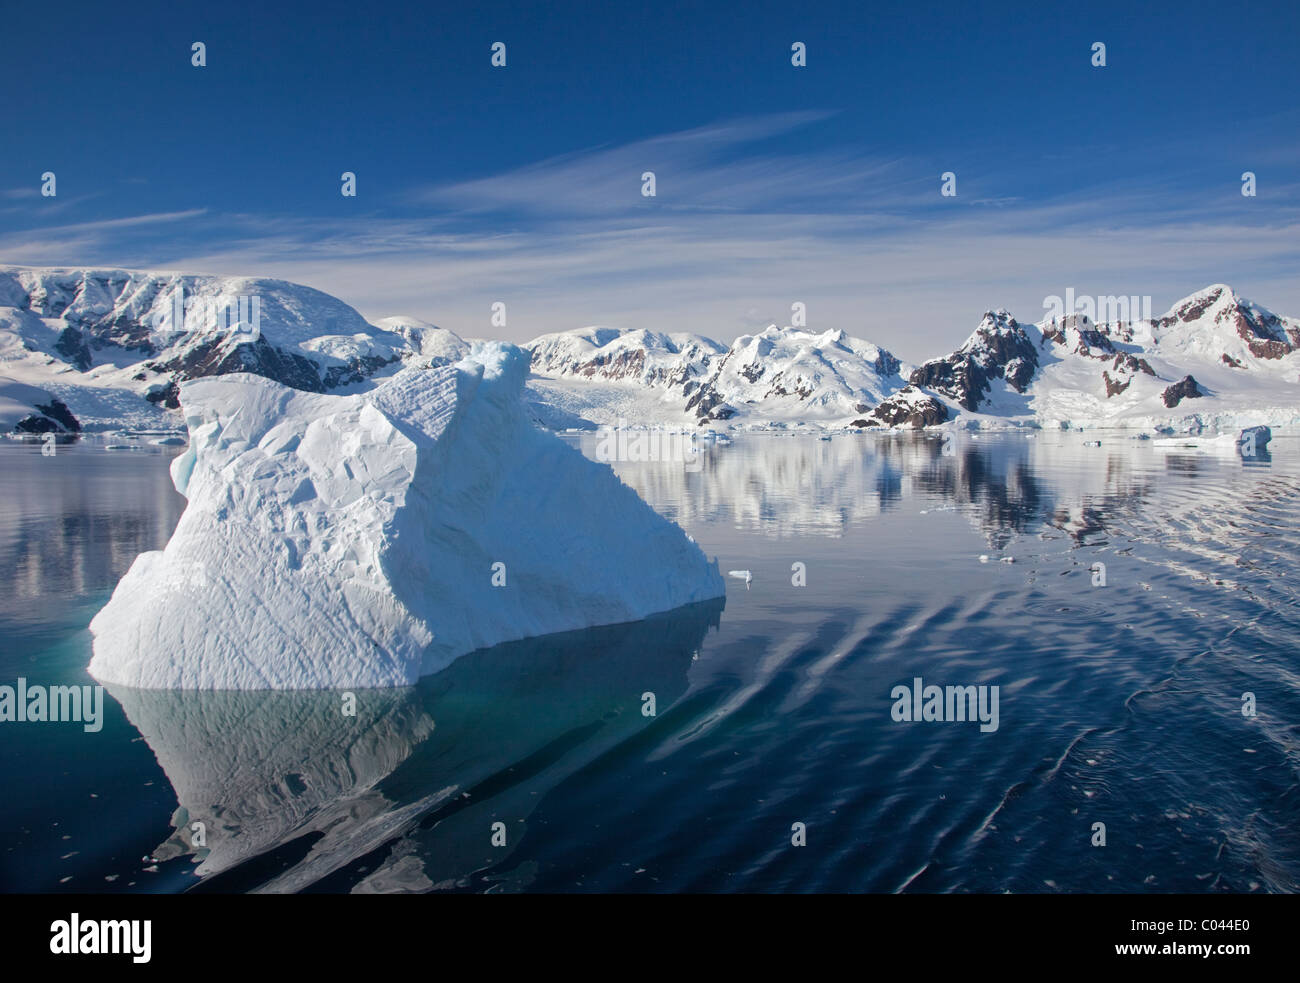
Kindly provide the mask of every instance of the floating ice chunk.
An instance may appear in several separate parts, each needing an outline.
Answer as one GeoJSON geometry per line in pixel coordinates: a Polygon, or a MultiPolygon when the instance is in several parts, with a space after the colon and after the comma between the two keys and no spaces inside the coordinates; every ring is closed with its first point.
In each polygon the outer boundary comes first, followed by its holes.
{"type": "Polygon", "coordinates": [[[608,468],[531,425],[520,402],[529,356],[514,346],[487,342],[454,367],[406,369],[369,393],[335,397],[298,391],[257,376],[241,374],[186,382],[179,391],[191,443],[172,463],[173,482],[190,501],[166,549],[139,555],[93,622],[92,674],[102,682],[145,688],[242,689],[340,688],[405,685],[468,652],[510,640],[625,621],[725,594],[721,574],[679,528],[656,514],[608,468]]]}

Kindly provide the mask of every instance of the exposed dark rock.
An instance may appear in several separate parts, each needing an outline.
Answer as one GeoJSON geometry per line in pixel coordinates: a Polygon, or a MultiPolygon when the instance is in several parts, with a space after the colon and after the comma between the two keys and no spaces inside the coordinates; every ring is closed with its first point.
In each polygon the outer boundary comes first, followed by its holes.
{"type": "Polygon", "coordinates": [[[1161,318],[1157,319],[1153,322],[1157,327],[1166,328],[1180,321],[1185,323],[1195,321],[1221,297],[1223,288],[1216,288],[1201,298],[1192,300],[1180,308],[1161,318]]]}
{"type": "Polygon", "coordinates": [[[363,381],[382,368],[400,360],[400,356],[395,354],[389,360],[374,356],[363,356],[340,366],[331,366],[325,372],[322,378],[322,387],[326,390],[363,381]]]}
{"type": "Polygon", "coordinates": [[[589,377],[597,377],[618,379],[639,376],[644,368],[645,350],[626,348],[613,355],[598,354],[577,370],[577,374],[589,377]]]}
{"type": "Polygon", "coordinates": [[[708,418],[710,413],[717,407],[723,404],[722,396],[713,388],[712,384],[708,383],[700,386],[689,398],[685,407],[687,411],[693,411],[697,417],[702,420],[708,418]]]}
{"type": "Polygon", "coordinates": [[[56,433],[77,434],[81,432],[81,424],[62,401],[54,397],[49,404],[39,404],[34,407],[39,412],[25,417],[14,426],[14,431],[33,434],[56,433]]]}
{"type": "Polygon", "coordinates": [[[901,368],[901,363],[899,359],[890,353],[882,349],[874,364],[875,371],[879,374],[889,376],[896,375],[901,368]]]}
{"type": "Polygon", "coordinates": [[[1134,372],[1140,371],[1154,378],[1156,374],[1146,360],[1124,352],[1119,352],[1115,357],[1111,367],[1118,371],[1134,372]]]}
{"type": "Polygon", "coordinates": [[[806,399],[814,391],[812,385],[806,380],[800,378],[793,389],[787,389],[783,381],[783,373],[779,372],[773,377],[771,389],[764,396],[784,396],[793,395],[801,399],[806,399]]]}
{"type": "Polygon", "coordinates": [[[149,363],[146,367],[159,374],[172,374],[177,381],[241,372],[247,372],[275,380],[289,387],[312,392],[323,392],[325,388],[315,363],[301,356],[283,351],[272,346],[260,335],[255,341],[231,345],[227,339],[216,339],[196,345],[180,357],[164,362],[149,363]]]}
{"type": "Polygon", "coordinates": [[[947,422],[949,415],[948,409],[943,402],[909,385],[894,395],[881,402],[871,413],[869,420],[854,421],[853,426],[883,425],[892,427],[904,425],[915,429],[947,422]]]}
{"type": "Polygon", "coordinates": [[[1177,407],[1183,398],[1199,398],[1205,395],[1201,390],[1199,386],[1192,376],[1188,375],[1178,382],[1166,388],[1161,395],[1166,407],[1171,408],[1177,407]]]}
{"type": "Polygon", "coordinates": [[[92,355],[89,347],[82,334],[77,328],[67,327],[61,331],[54,348],[80,371],[86,371],[92,366],[92,355]]]}
{"type": "Polygon", "coordinates": [[[931,389],[950,397],[966,410],[975,411],[990,388],[992,379],[1003,378],[1016,392],[1023,392],[1038,368],[1038,353],[1022,326],[1008,315],[988,313],[980,327],[962,348],[945,358],[928,361],[916,369],[909,378],[910,384],[931,389]]]}
{"type": "Polygon", "coordinates": [[[1112,380],[1108,371],[1103,371],[1103,378],[1106,390],[1107,398],[1109,398],[1124,392],[1132,383],[1131,379],[1124,381],[1117,379],[1112,380]]]}
{"type": "Polygon", "coordinates": [[[1274,314],[1258,314],[1250,309],[1239,306],[1234,312],[1233,319],[1238,336],[1246,341],[1251,352],[1255,357],[1270,360],[1279,359],[1296,349],[1296,339],[1289,336],[1280,319],[1274,314]]]}
{"type": "Polygon", "coordinates": [[[168,409],[179,409],[179,387],[173,379],[165,384],[156,384],[150,387],[144,398],[149,402],[161,405],[168,409]]]}
{"type": "Polygon", "coordinates": [[[1080,343],[1076,346],[1076,353],[1087,357],[1108,358],[1116,351],[1112,340],[1096,327],[1085,326],[1079,328],[1080,343]],[[1093,349],[1099,350],[1102,354],[1094,354],[1093,349]]]}

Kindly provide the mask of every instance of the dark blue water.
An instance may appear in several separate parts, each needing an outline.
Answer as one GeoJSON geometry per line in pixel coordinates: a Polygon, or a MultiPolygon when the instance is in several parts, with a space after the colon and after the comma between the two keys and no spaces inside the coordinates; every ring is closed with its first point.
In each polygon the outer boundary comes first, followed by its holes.
{"type": "MultiPolygon", "coordinates": [[[[78,723],[0,723],[0,887],[36,891],[967,891],[1218,892],[1295,891],[1300,884],[1300,518],[1300,441],[1275,437],[1271,461],[1170,451],[1113,434],[1091,449],[1077,432],[960,439],[952,455],[924,436],[744,437],[712,451],[698,474],[673,464],[620,464],[620,474],[662,512],[680,522],[726,570],[750,569],[752,583],[728,579],[728,599],[645,621],[519,643],[469,655],[414,689],[359,692],[356,717],[343,716],[338,693],[173,693],[108,691],[103,730],[87,734],[78,723]],[[961,721],[895,721],[890,690],[921,676],[925,684],[1000,687],[998,729],[961,721]],[[794,823],[804,823],[806,846],[791,845],[794,823]],[[1256,716],[1242,716],[1245,692],[1255,694],[1256,716]],[[806,587],[791,584],[794,563],[806,568],[806,587]],[[1105,823],[1105,846],[1094,846],[1094,823],[1105,823]]],[[[184,504],[167,481],[168,451],[109,452],[87,442],[44,459],[34,445],[0,446],[0,558],[8,591],[0,602],[0,684],[88,682],[89,621],[138,551],[161,547],[184,504]]]]}

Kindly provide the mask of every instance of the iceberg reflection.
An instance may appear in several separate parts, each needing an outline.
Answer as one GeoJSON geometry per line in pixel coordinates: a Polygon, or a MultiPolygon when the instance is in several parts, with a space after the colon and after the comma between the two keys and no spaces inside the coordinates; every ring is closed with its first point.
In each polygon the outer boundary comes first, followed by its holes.
{"type": "Polygon", "coordinates": [[[521,840],[528,816],[548,791],[603,752],[654,723],[641,713],[643,694],[652,693],[660,713],[686,692],[688,667],[709,629],[718,625],[724,602],[719,598],[635,622],[512,642],[469,654],[411,688],[355,690],[355,716],[346,716],[343,691],[154,691],[106,687],[150,746],[178,798],[173,834],[153,853],[157,862],[193,857],[200,888],[223,891],[419,891],[464,886],[469,875],[500,863],[521,840]],[[493,845],[493,823],[503,823],[505,846],[493,845]]]}

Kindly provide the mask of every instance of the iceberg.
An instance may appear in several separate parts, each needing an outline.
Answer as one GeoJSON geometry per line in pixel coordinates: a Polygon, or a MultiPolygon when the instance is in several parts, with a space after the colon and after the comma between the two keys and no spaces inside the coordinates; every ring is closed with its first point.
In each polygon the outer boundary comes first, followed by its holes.
{"type": "Polygon", "coordinates": [[[240,374],[187,381],[179,389],[190,445],[171,465],[172,480],[188,503],[166,548],[139,555],[90,625],[94,649],[88,671],[100,682],[144,689],[335,689],[401,686],[445,667],[459,656],[500,643],[576,629],[633,621],[726,594],[719,569],[680,528],[657,514],[610,470],[530,423],[522,396],[529,369],[529,354],[513,345],[478,342],[461,362],[439,368],[406,368],[369,392],[334,396],[296,390],[259,376],[240,374]]]}

